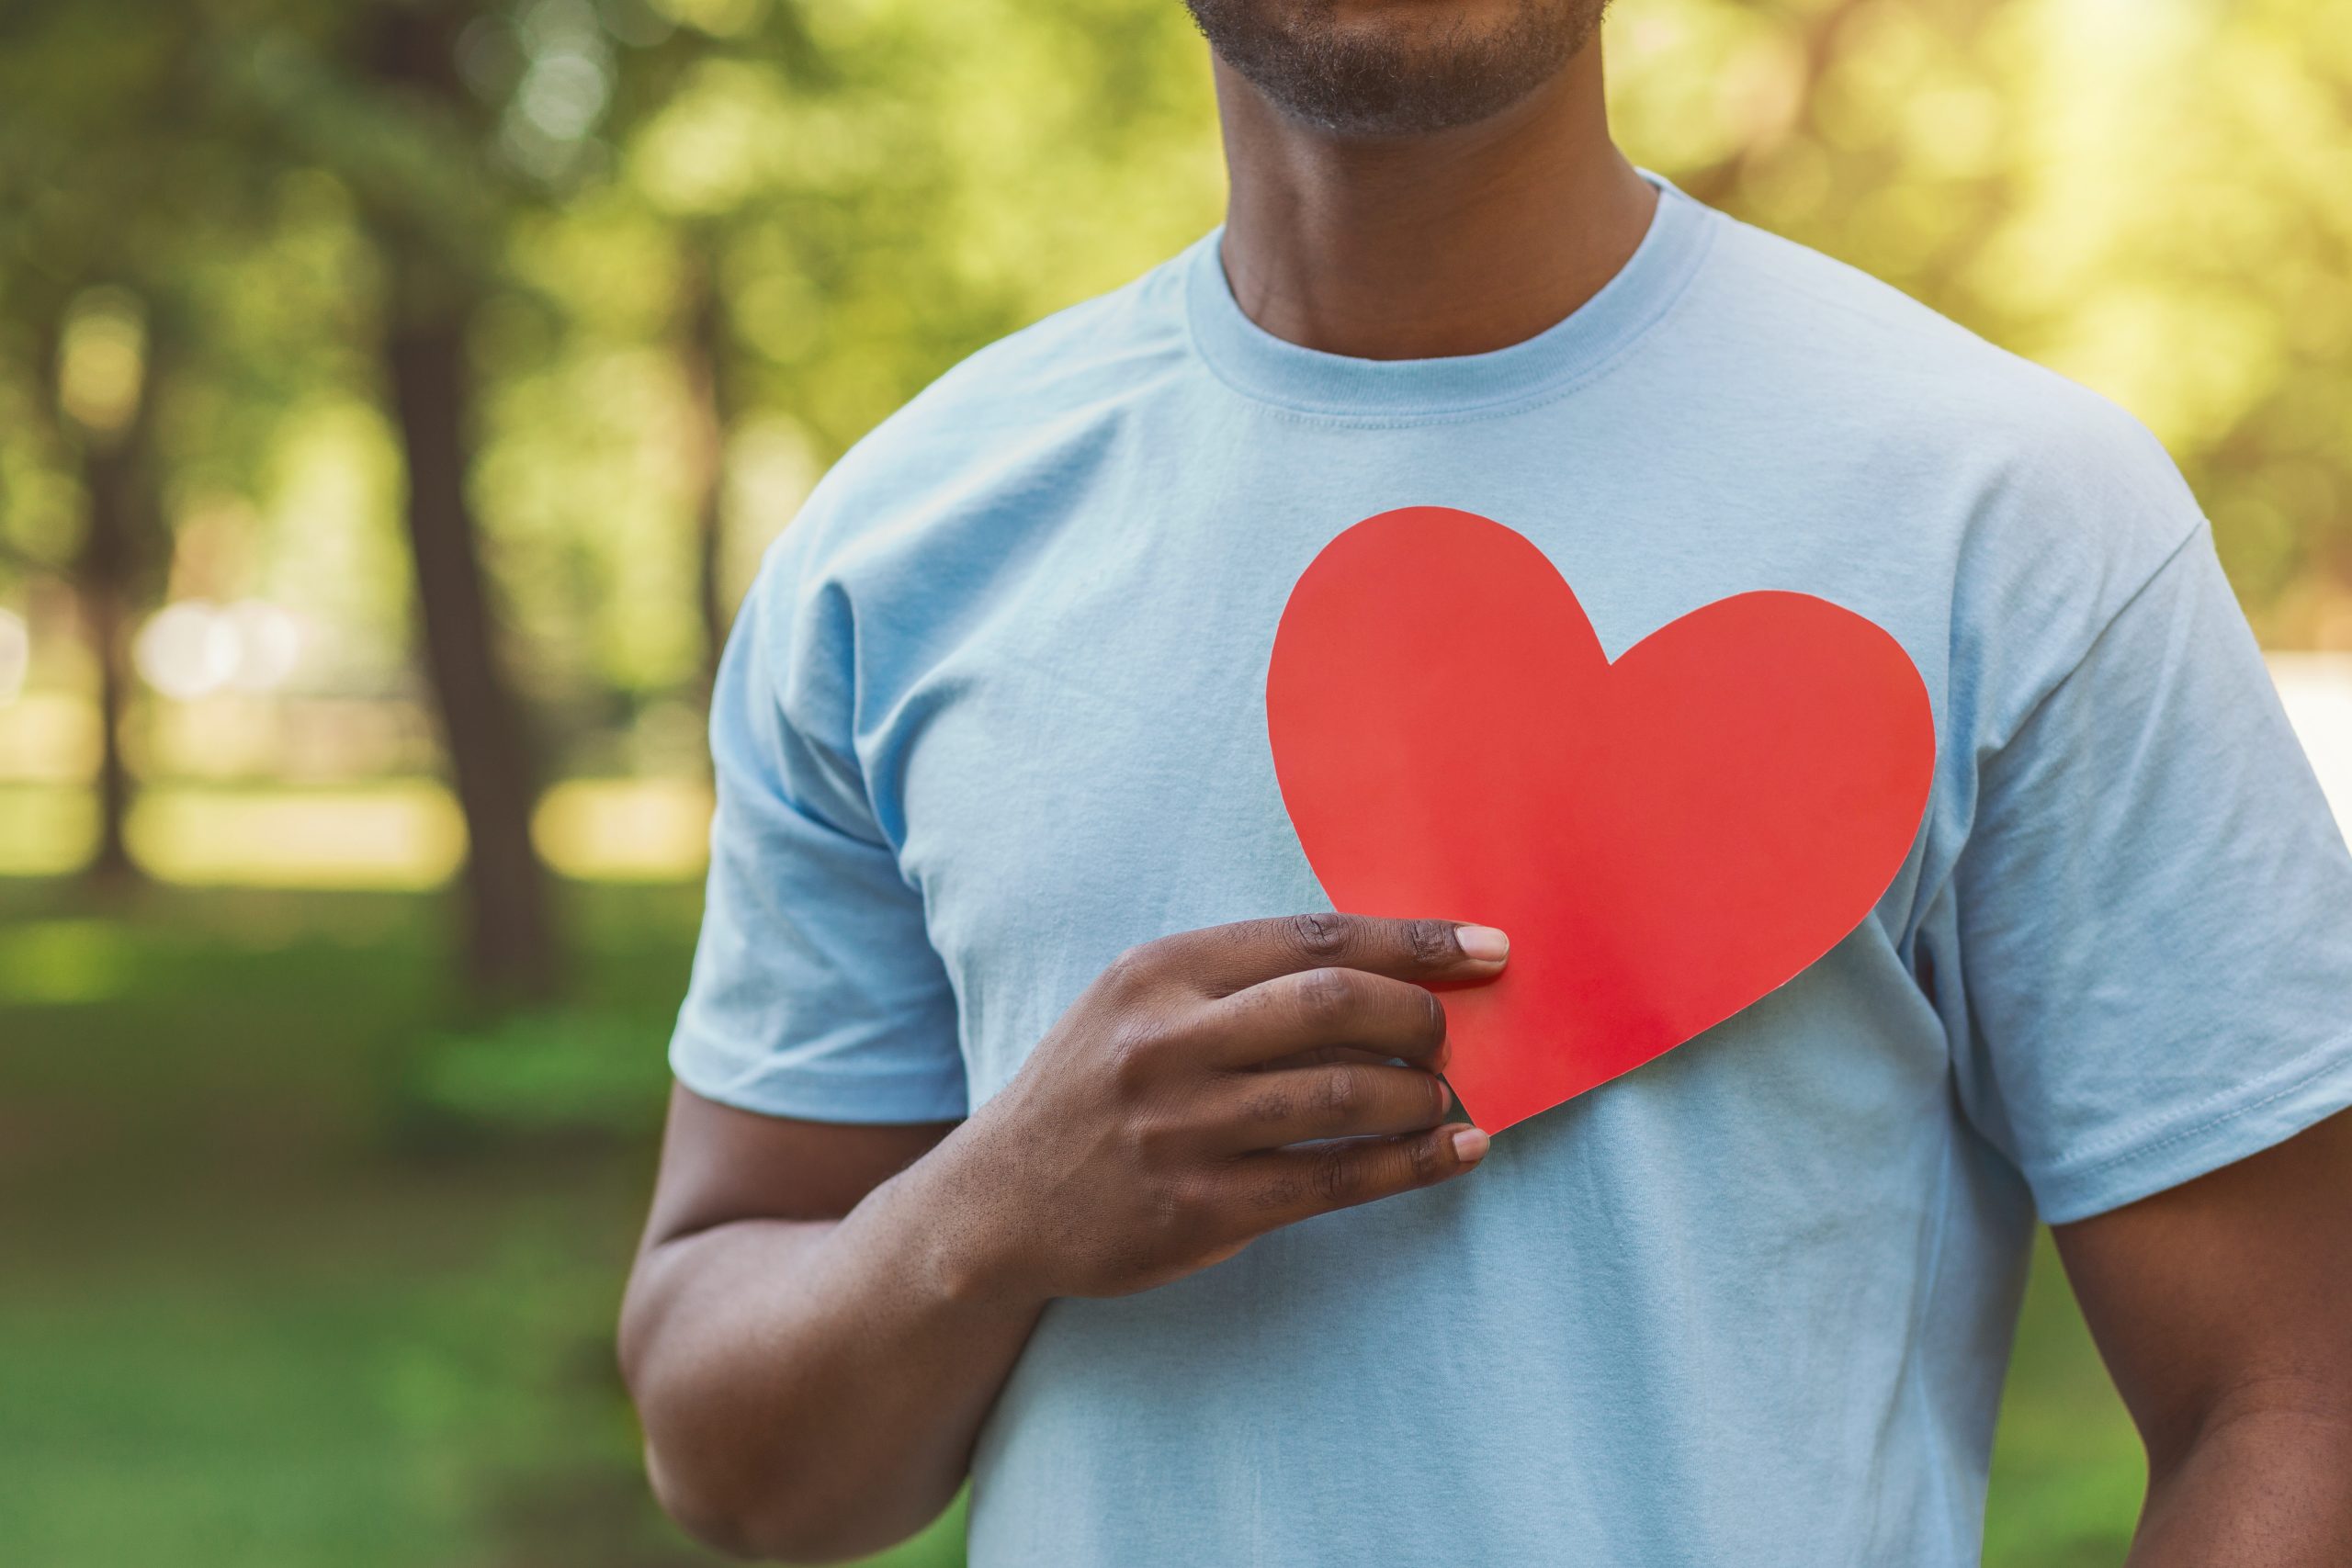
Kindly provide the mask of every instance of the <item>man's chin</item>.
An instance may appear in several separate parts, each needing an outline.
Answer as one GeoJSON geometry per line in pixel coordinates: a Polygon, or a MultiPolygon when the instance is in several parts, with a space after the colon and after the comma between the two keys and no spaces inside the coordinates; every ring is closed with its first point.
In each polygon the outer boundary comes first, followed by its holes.
{"type": "Polygon", "coordinates": [[[1428,134],[1484,120],[1508,108],[1552,79],[1592,36],[1606,0],[1186,0],[1197,24],[1220,59],[1288,117],[1340,135],[1375,138],[1428,134]]]}

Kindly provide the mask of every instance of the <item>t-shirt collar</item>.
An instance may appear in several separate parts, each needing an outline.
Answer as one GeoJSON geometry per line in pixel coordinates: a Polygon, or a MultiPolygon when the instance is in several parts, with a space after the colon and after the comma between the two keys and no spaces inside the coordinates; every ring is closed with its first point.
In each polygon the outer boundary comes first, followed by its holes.
{"type": "Polygon", "coordinates": [[[1634,255],[1607,285],[1571,314],[1531,338],[1493,352],[1428,359],[1375,360],[1326,353],[1296,344],[1265,332],[1239,309],[1221,262],[1222,225],[1195,243],[1183,260],[1188,314],[1194,348],[1215,374],[1244,395],[1306,412],[1395,418],[1464,413],[1510,404],[1559,389],[1611,363],[1664,316],[1695,273],[1708,248],[1718,216],[1655,174],[1643,173],[1661,192],[1651,225],[1634,255]]]}

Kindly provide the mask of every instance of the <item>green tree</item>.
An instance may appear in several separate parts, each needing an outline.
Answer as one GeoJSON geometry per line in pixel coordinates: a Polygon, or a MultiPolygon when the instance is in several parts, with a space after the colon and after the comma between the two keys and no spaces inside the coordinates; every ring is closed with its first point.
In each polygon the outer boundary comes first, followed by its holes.
{"type": "MultiPolygon", "coordinates": [[[[514,265],[519,235],[591,200],[610,169],[611,141],[662,103],[688,67],[718,45],[711,36],[630,0],[526,0],[511,6],[468,0],[368,0],[366,4],[301,6],[241,43],[250,52],[238,86],[254,118],[254,139],[279,157],[327,172],[350,191],[383,275],[377,342],[386,403],[404,457],[405,503],[425,657],[470,847],[467,870],[472,974],[489,990],[543,997],[556,986],[556,942],[546,883],[528,829],[546,763],[515,680],[484,540],[493,530],[480,513],[480,471],[488,419],[480,342],[487,320],[504,308],[544,312],[550,305],[514,265]]],[[[718,302],[712,298],[692,318],[714,451],[724,418],[718,302]]],[[[761,7],[730,45],[784,62],[806,51],[789,7],[761,7]]]]}
{"type": "Polygon", "coordinates": [[[2278,644],[2352,648],[2352,439],[2341,413],[2352,389],[2352,5],[2344,0],[2272,0],[2121,7],[2086,0],[1645,0],[1621,7],[1610,36],[1620,129],[1636,153],[1706,198],[1872,272],[1998,342],[2117,397],[2165,439],[2205,502],[2225,562],[2257,628],[2278,644]]]}
{"type": "Polygon", "coordinates": [[[110,888],[136,877],[124,829],[134,788],[123,735],[133,686],[129,643],[134,606],[153,594],[167,552],[158,425],[177,368],[196,348],[199,315],[181,271],[200,235],[218,235],[251,209],[237,169],[202,141],[181,134],[200,99],[193,14],[122,3],[85,5],[30,0],[0,17],[0,102],[9,106],[0,145],[0,347],[21,366],[48,460],[73,472],[79,502],[77,536],[51,564],[74,582],[97,679],[99,836],[89,878],[110,888]]]}

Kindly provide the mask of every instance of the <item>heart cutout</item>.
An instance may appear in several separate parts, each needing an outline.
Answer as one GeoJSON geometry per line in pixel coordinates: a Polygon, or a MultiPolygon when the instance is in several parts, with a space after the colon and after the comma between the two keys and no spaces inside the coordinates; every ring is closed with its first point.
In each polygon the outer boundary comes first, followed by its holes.
{"type": "Polygon", "coordinates": [[[1450,1082],[1480,1126],[1498,1132],[1668,1052],[1792,979],[1867,917],[1910,851],[1933,780],[1935,726],[1925,682],[1898,641],[1867,618],[1813,595],[1747,592],[1692,610],[1610,661],[1571,588],[1533,542],[1491,519],[1443,507],[1411,507],[1377,514],[1340,533],[1305,570],[1281,615],[1266,685],[1269,732],[1280,792],[1310,864],[1337,909],[1378,916],[1438,916],[1496,925],[1512,935],[1512,962],[1498,982],[1449,992],[1450,1082]]]}

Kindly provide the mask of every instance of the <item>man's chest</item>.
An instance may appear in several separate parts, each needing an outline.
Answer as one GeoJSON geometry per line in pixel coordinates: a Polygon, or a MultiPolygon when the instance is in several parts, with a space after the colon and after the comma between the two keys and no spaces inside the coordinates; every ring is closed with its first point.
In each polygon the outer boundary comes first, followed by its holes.
{"type": "MultiPolygon", "coordinates": [[[[1303,460],[1285,472],[1239,461],[1159,494],[1124,486],[1124,509],[1097,499],[1048,520],[1043,546],[1012,550],[941,619],[960,628],[871,710],[883,716],[861,743],[866,771],[904,828],[899,863],[923,897],[929,935],[956,985],[977,1096],[991,1092],[1082,987],[1125,946],[1176,931],[1331,905],[1286,812],[1269,736],[1266,682],[1283,610],[1307,563],[1351,525],[1407,498],[1427,500],[1394,455],[1335,484],[1329,464],[1303,460]]],[[[1611,658],[1689,611],[1732,594],[1821,580],[1852,555],[1824,545],[1836,527],[1788,527],[1778,544],[1706,504],[1709,486],[1658,484],[1634,522],[1623,487],[1597,482],[1577,497],[1528,478],[1539,466],[1523,463],[1441,486],[1454,501],[1524,535],[1558,572],[1611,658]]],[[[1381,711],[1376,693],[1348,721],[1408,735],[1426,716],[1381,711]]],[[[1533,705],[1515,720],[1537,733],[1575,728],[1579,716],[1533,705]]],[[[1486,781],[1463,779],[1465,799],[1486,781]]]]}

